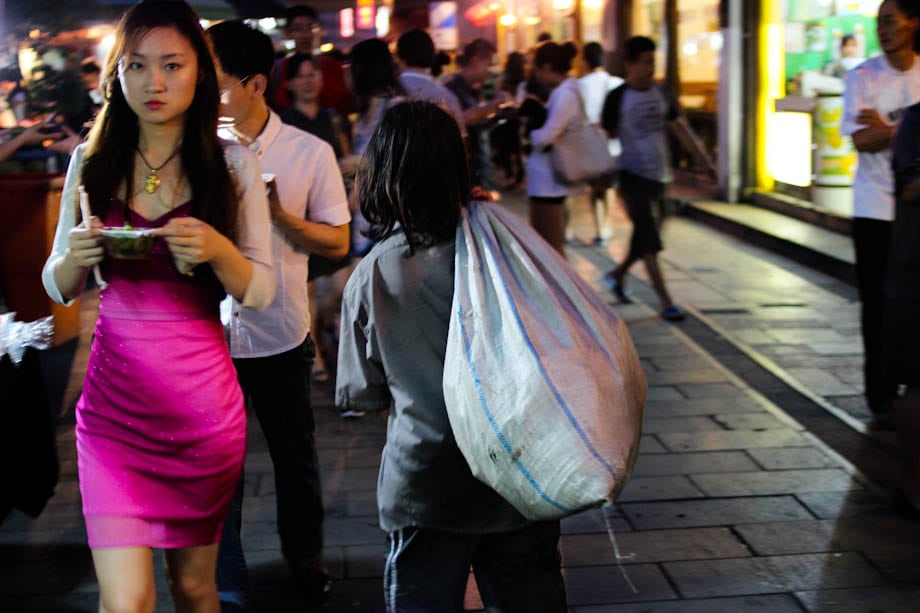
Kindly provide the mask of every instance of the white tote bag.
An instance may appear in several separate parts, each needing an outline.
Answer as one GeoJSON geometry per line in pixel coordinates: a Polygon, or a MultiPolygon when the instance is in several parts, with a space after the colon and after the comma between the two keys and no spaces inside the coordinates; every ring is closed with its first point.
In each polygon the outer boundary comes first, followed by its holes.
{"type": "Polygon", "coordinates": [[[472,203],[465,212],[456,238],[455,287],[443,379],[445,401],[455,438],[474,475],[499,493],[520,512],[531,520],[557,518],[614,500],[628,478],[637,455],[647,386],[637,355],[624,323],[553,249],[517,217],[492,204],[472,203]]]}

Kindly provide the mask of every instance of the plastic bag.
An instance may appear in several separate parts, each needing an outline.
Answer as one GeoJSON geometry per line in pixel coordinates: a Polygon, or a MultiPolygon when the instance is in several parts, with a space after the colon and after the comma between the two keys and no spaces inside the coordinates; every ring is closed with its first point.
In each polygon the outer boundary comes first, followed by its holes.
{"type": "Polygon", "coordinates": [[[0,314],[0,358],[8,354],[12,363],[18,365],[21,361],[26,348],[31,347],[41,351],[50,348],[53,336],[53,318],[49,316],[32,322],[21,322],[15,321],[15,312],[0,314]]]}
{"type": "Polygon", "coordinates": [[[647,384],[625,324],[554,250],[517,217],[489,203],[472,203],[465,212],[456,236],[455,287],[443,379],[445,401],[455,438],[474,475],[499,493],[523,515],[534,520],[557,518],[613,500],[625,484],[637,456],[647,384]]]}

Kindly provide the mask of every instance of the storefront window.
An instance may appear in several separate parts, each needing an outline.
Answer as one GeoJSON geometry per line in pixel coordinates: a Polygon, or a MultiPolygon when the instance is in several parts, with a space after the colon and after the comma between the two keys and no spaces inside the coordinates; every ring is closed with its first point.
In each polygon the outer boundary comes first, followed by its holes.
{"type": "Polygon", "coordinates": [[[719,28],[719,0],[678,0],[677,42],[678,48],[678,73],[681,86],[680,97],[681,104],[686,108],[711,113],[715,111],[717,102],[717,87],[719,67],[719,59],[722,46],[722,35],[719,28]]]}
{"type": "Polygon", "coordinates": [[[777,67],[775,84],[767,84],[769,90],[779,93],[778,97],[765,100],[767,113],[766,156],[768,174],[778,182],[778,190],[787,191],[786,186],[798,186],[813,204],[843,214],[850,214],[852,197],[851,187],[856,165],[856,153],[849,138],[844,137],[840,131],[843,113],[844,78],[847,71],[881,52],[875,32],[875,20],[880,0],[781,0],[778,28],[781,35],[782,65],[777,67]],[[784,151],[788,154],[793,141],[797,150],[806,147],[812,149],[810,173],[801,173],[800,164],[789,165],[792,155],[779,155],[784,151]]]}

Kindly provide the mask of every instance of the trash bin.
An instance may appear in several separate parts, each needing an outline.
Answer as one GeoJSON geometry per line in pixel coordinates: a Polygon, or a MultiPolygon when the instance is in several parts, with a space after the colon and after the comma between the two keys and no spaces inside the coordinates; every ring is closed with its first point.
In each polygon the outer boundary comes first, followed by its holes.
{"type": "Polygon", "coordinates": [[[0,173],[0,209],[4,223],[0,225],[0,292],[9,311],[15,311],[18,321],[28,322],[51,315],[54,319],[55,331],[53,345],[59,345],[79,335],[79,307],[76,302],[68,307],[54,303],[45,293],[41,280],[41,271],[52,245],[59,214],[64,175],[41,173],[0,173]]]}

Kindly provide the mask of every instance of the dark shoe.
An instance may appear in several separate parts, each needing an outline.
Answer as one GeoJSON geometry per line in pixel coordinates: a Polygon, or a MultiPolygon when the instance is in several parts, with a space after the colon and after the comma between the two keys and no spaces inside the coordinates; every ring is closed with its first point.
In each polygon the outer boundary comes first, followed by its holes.
{"type": "Polygon", "coordinates": [[[680,307],[676,305],[672,305],[661,311],[660,316],[663,319],[670,322],[678,322],[686,319],[686,312],[680,307]]]}
{"type": "Polygon", "coordinates": [[[608,243],[608,239],[605,238],[601,236],[597,236],[592,240],[592,244],[595,246],[606,246],[608,243]]]}
{"type": "Polygon", "coordinates": [[[323,602],[327,600],[331,593],[332,579],[323,566],[318,566],[313,568],[298,572],[295,572],[295,581],[300,592],[304,594],[309,601],[315,603],[323,602]]]}
{"type": "Polygon", "coordinates": [[[612,272],[608,272],[601,279],[602,284],[613,293],[620,303],[627,304],[633,303],[633,301],[623,288],[622,286],[613,275],[612,272]]]}

